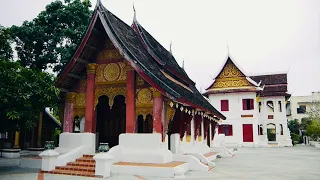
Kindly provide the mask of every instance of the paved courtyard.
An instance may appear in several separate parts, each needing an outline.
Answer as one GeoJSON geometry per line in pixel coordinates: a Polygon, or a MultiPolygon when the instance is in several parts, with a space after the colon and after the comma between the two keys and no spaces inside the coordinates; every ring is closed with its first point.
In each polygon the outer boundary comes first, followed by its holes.
{"type": "MultiPolygon", "coordinates": [[[[224,158],[215,160],[217,167],[210,172],[188,172],[186,175],[186,179],[204,180],[205,179],[234,180],[314,180],[320,180],[320,150],[313,147],[300,145],[292,148],[239,148],[235,157],[231,158],[224,158]]],[[[73,177],[67,176],[46,174],[42,177],[37,175],[36,170],[4,167],[0,167],[0,180],[13,180],[17,179],[32,180],[38,179],[53,180],[58,178],[62,180],[98,179],[96,178],[91,178],[73,177]]],[[[137,177],[126,175],[115,175],[109,180],[117,180],[142,179],[137,177]]],[[[143,179],[154,180],[166,180],[168,179],[161,178],[143,177],[143,179]]]]}

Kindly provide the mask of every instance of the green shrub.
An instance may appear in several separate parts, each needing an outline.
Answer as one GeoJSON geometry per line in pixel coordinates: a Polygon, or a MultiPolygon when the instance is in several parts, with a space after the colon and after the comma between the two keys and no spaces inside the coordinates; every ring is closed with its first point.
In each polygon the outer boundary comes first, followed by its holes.
{"type": "Polygon", "coordinates": [[[293,145],[297,144],[300,140],[301,137],[299,137],[301,136],[295,133],[291,133],[291,138],[293,142],[293,145]]]}

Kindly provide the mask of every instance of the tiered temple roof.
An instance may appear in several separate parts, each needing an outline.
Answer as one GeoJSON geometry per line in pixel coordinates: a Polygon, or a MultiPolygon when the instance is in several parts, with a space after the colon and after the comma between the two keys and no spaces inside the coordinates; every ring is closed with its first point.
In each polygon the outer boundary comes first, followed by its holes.
{"type": "Polygon", "coordinates": [[[287,79],[287,75],[286,73],[282,73],[280,74],[274,74],[264,75],[250,76],[250,78],[251,78],[257,82],[259,81],[264,86],[263,90],[260,94],[260,96],[264,97],[265,96],[284,96],[287,98],[291,97],[289,96],[291,95],[287,93],[287,84],[288,86],[287,79]]]}
{"type": "Polygon", "coordinates": [[[120,53],[143,79],[167,97],[184,105],[193,107],[224,120],[226,118],[210,104],[201,94],[196,88],[194,83],[177,63],[173,56],[144,29],[140,24],[135,21],[132,27],[122,21],[108,10],[98,1],[97,5],[94,11],[91,22],[82,41],[71,60],[58,78],[56,85],[63,91],[67,91],[71,90],[75,83],[85,75],[85,65],[88,63],[94,63],[98,52],[102,45],[103,40],[109,38],[114,46],[118,49],[120,53]]]}

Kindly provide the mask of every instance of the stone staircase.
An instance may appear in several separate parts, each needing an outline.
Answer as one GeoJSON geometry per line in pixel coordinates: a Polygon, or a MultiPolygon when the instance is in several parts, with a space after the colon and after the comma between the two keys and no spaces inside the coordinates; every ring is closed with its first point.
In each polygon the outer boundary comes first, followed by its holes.
{"type": "Polygon", "coordinates": [[[45,173],[56,174],[71,175],[76,176],[95,177],[102,177],[100,176],[96,176],[95,173],[95,161],[93,158],[94,155],[82,155],[84,156],[75,160],[77,161],[73,162],[69,162],[66,166],[56,166],[55,170],[51,171],[41,171],[45,173]]]}

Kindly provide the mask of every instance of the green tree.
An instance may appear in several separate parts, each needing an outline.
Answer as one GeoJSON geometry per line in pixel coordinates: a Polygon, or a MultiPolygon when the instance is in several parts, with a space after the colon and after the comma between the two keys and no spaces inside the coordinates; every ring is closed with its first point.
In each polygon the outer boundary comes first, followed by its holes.
{"type": "Polygon", "coordinates": [[[54,83],[54,77],[47,73],[36,70],[25,68],[20,66],[18,62],[13,62],[9,61],[0,61],[0,117],[2,125],[0,130],[9,130],[17,126],[23,126],[32,129],[36,125],[35,123],[39,118],[39,114],[45,107],[50,106],[55,106],[58,100],[58,95],[59,91],[55,88],[54,83]]]}
{"type": "Polygon", "coordinates": [[[306,134],[312,138],[312,139],[317,140],[319,137],[320,139],[320,121],[313,120],[311,124],[307,127],[306,134]]]}
{"type": "Polygon", "coordinates": [[[53,68],[55,72],[60,72],[63,67],[70,59],[81,40],[89,23],[92,12],[90,10],[91,4],[89,0],[79,1],[81,0],[65,0],[64,2],[57,0],[47,5],[45,11],[42,11],[36,18],[31,21],[25,21],[22,26],[12,26],[11,29],[13,39],[16,44],[16,49],[20,63],[24,67],[37,68],[35,69],[45,70],[48,68],[53,68]]]}
{"type": "Polygon", "coordinates": [[[316,102],[313,102],[308,105],[308,109],[309,109],[307,113],[308,113],[310,121],[311,121],[310,126],[309,124],[306,128],[306,134],[312,138],[312,139],[317,140],[320,138],[320,102],[318,101],[314,101],[316,102]]]}
{"type": "Polygon", "coordinates": [[[291,133],[299,134],[300,124],[298,120],[296,119],[292,120],[288,122],[288,127],[291,133]]]}
{"type": "Polygon", "coordinates": [[[308,126],[312,123],[312,121],[310,117],[306,117],[301,119],[300,129],[305,130],[306,130],[308,126]]]}
{"type": "Polygon", "coordinates": [[[12,42],[11,33],[10,29],[4,27],[0,25],[0,60],[9,59],[11,59],[13,54],[13,52],[11,46],[12,42]]]}

